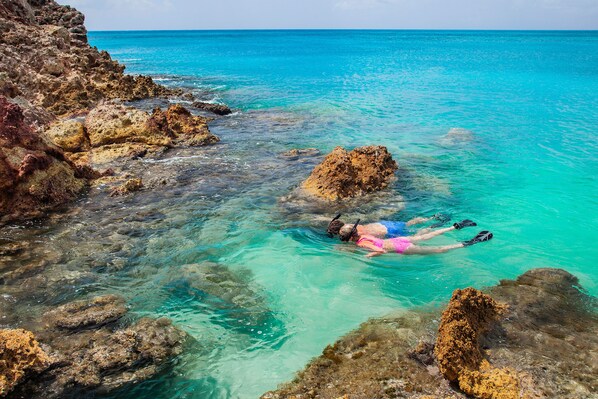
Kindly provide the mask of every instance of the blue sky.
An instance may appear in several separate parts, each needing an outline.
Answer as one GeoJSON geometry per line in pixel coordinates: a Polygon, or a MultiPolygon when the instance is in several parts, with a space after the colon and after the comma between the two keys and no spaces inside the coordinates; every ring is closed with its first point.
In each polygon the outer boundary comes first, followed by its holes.
{"type": "Polygon", "coordinates": [[[288,0],[57,0],[62,4],[69,4],[85,12],[88,30],[186,29],[303,29],[320,28],[343,29],[364,29],[368,28],[383,29],[598,29],[598,0],[298,0],[294,1],[288,0]]]}

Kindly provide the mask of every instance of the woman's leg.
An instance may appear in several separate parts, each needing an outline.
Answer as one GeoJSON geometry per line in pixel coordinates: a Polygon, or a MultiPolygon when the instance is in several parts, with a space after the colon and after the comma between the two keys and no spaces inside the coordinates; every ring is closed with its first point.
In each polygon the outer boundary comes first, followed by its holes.
{"type": "Polygon", "coordinates": [[[464,246],[461,242],[456,244],[441,246],[424,246],[412,245],[407,248],[403,253],[405,255],[413,255],[417,254],[420,255],[433,254],[444,253],[454,249],[463,248],[464,246]]]}
{"type": "Polygon", "coordinates": [[[421,224],[431,220],[435,218],[433,217],[416,217],[406,222],[407,227],[408,226],[411,226],[417,224],[421,224]]]}
{"type": "Polygon", "coordinates": [[[453,230],[455,230],[455,229],[456,228],[453,226],[449,227],[436,230],[422,234],[417,234],[412,236],[404,237],[406,238],[410,241],[415,242],[424,240],[428,240],[432,238],[453,230]]]}

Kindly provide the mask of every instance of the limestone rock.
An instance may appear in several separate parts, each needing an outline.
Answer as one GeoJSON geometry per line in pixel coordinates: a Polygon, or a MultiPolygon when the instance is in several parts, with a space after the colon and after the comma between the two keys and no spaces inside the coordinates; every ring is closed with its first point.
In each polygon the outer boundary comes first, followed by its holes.
{"type": "Polygon", "coordinates": [[[122,317],[127,311],[125,307],[123,298],[113,295],[105,295],[107,296],[96,297],[89,301],[75,301],[57,308],[44,314],[44,322],[52,328],[56,328],[72,330],[94,327],[98,327],[115,321],[122,317]]]}
{"type": "MultiPolygon", "coordinates": [[[[185,108],[180,103],[169,107],[165,113],[165,117],[168,127],[176,137],[180,143],[193,146],[199,146],[216,143],[221,140],[209,131],[207,123],[209,119],[199,116],[194,116],[185,108]]],[[[155,109],[152,119],[159,120],[162,118],[161,111],[155,109]]]]}
{"type": "Polygon", "coordinates": [[[31,332],[21,329],[0,329],[0,396],[6,396],[27,374],[43,371],[50,363],[49,358],[41,348],[31,332]]]}
{"type": "Polygon", "coordinates": [[[113,295],[107,295],[96,298],[68,303],[45,313],[37,335],[47,351],[50,361],[49,367],[42,373],[33,375],[17,387],[14,392],[15,398],[28,398],[35,397],[54,398],[88,396],[109,392],[128,384],[150,378],[161,372],[171,359],[180,354],[187,339],[187,334],[173,326],[170,320],[165,318],[154,319],[143,318],[133,323],[121,319],[126,313],[123,298],[113,295]]]}
{"type": "Polygon", "coordinates": [[[86,186],[87,182],[83,175],[89,171],[80,170],[68,161],[60,150],[47,144],[25,123],[21,109],[17,105],[9,103],[5,98],[0,97],[0,223],[23,218],[29,218],[41,216],[45,212],[74,199],[86,186]]]}
{"type": "Polygon", "coordinates": [[[162,125],[150,124],[150,115],[143,111],[131,107],[127,107],[121,104],[110,102],[104,102],[91,110],[85,119],[85,125],[90,142],[92,147],[99,147],[105,145],[137,142],[149,145],[162,146],[172,146],[172,136],[169,131],[167,125],[162,125]]]}
{"type": "Polygon", "coordinates": [[[302,188],[311,195],[330,201],[334,201],[354,197],[381,190],[387,187],[394,177],[394,172],[399,168],[386,148],[382,146],[367,146],[356,148],[352,151],[348,151],[341,147],[336,147],[312,172],[308,179],[303,182],[302,188]]]}
{"type": "Polygon", "coordinates": [[[110,193],[110,196],[120,196],[124,195],[141,190],[143,186],[142,179],[138,178],[134,178],[132,179],[128,179],[126,182],[119,186],[114,188],[110,193]]]}
{"type": "Polygon", "coordinates": [[[284,152],[281,154],[284,158],[291,159],[297,159],[301,157],[312,157],[320,155],[320,151],[318,149],[314,148],[296,148],[284,152]]]}
{"type": "Polygon", "coordinates": [[[232,113],[231,109],[227,106],[223,104],[219,104],[203,102],[196,101],[192,105],[192,107],[210,112],[214,113],[214,114],[223,116],[228,115],[232,113]]]}
{"type": "Polygon", "coordinates": [[[544,268],[530,270],[514,280],[504,280],[484,294],[472,289],[460,290],[456,292],[442,319],[438,341],[441,360],[436,362],[431,354],[440,312],[421,309],[369,321],[327,348],[290,382],[261,397],[270,399],[308,397],[326,399],[336,399],[345,395],[357,398],[444,398],[463,399],[472,397],[501,399],[514,397],[529,399],[554,398],[584,399],[593,397],[598,388],[596,354],[598,350],[598,316],[595,311],[596,299],[587,295],[574,276],[561,269],[544,268]],[[456,380],[454,385],[444,378],[440,369],[456,380]],[[501,303],[508,304],[508,317],[500,317],[505,308],[501,303]]]}
{"type": "Polygon", "coordinates": [[[484,357],[480,345],[481,336],[488,331],[492,322],[497,321],[506,310],[506,306],[498,303],[488,295],[472,288],[467,288],[463,290],[455,290],[447,308],[443,312],[439,329],[438,336],[434,350],[440,371],[448,380],[458,382],[461,389],[466,393],[482,399],[519,399],[519,378],[514,370],[493,368],[484,357]]]}
{"type": "Polygon", "coordinates": [[[20,96],[37,108],[43,109],[56,116],[74,113],[91,107],[99,101],[106,98],[120,98],[124,100],[131,100],[157,96],[167,96],[175,92],[155,84],[149,77],[124,75],[124,67],[112,60],[107,52],[100,52],[88,44],[83,14],[68,6],[62,6],[51,0],[4,0],[0,6],[0,93],[11,98],[20,96]]]}
{"type": "Polygon", "coordinates": [[[90,141],[85,126],[82,122],[74,120],[66,120],[54,124],[44,131],[42,135],[53,144],[68,152],[80,152],[90,150],[90,141]]]}

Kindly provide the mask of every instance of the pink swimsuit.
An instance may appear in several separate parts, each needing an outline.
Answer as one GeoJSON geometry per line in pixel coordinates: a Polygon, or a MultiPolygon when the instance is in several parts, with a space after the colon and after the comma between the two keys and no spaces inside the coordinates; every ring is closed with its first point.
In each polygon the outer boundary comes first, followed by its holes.
{"type": "MultiPolygon", "coordinates": [[[[403,237],[397,237],[389,239],[393,244],[396,252],[401,254],[411,246],[412,244],[407,238],[403,237]]],[[[382,249],[384,244],[384,240],[373,236],[368,235],[364,235],[359,238],[356,244],[358,245],[364,241],[369,241],[375,246],[382,249]]]]}

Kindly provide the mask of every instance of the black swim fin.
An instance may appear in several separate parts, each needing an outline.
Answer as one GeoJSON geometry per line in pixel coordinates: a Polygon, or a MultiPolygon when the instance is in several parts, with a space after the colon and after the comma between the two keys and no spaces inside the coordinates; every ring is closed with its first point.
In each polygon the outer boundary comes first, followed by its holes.
{"type": "Polygon", "coordinates": [[[488,241],[493,238],[493,234],[491,232],[487,231],[481,231],[472,239],[461,243],[465,246],[470,246],[474,244],[486,241],[488,241]]]}
{"type": "Polygon", "coordinates": [[[429,226],[431,228],[435,228],[440,227],[450,220],[451,219],[449,215],[441,213],[436,214],[431,217],[438,221],[434,223],[429,226]]]}
{"type": "Polygon", "coordinates": [[[477,226],[477,223],[474,222],[468,219],[455,223],[452,225],[457,229],[461,229],[465,227],[477,226]]]}

